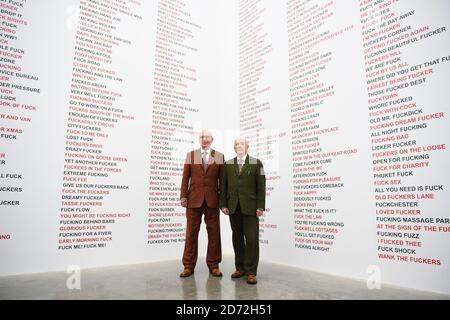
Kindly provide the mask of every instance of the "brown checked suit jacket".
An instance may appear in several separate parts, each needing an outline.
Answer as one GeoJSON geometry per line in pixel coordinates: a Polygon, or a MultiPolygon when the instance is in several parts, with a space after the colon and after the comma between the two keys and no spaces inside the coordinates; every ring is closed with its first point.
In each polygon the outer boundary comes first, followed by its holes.
{"type": "Polygon", "coordinates": [[[205,200],[208,207],[211,208],[219,208],[219,201],[220,181],[224,166],[224,155],[216,150],[211,149],[208,165],[205,172],[202,162],[201,148],[188,153],[184,164],[180,198],[188,198],[188,208],[200,208],[205,200]]]}

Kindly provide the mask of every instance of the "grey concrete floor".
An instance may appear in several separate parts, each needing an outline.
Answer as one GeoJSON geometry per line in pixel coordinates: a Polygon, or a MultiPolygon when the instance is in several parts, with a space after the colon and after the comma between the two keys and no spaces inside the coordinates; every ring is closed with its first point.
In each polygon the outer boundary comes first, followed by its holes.
{"type": "Polygon", "coordinates": [[[233,256],[226,256],[220,267],[225,277],[217,278],[210,276],[203,258],[199,259],[195,274],[188,278],[179,278],[179,273],[183,270],[180,261],[176,261],[81,270],[81,290],[67,290],[66,282],[69,275],[65,272],[58,272],[4,277],[0,277],[0,299],[124,299],[179,300],[184,299],[193,300],[197,299],[220,300],[251,300],[255,299],[272,300],[285,300],[350,299],[354,300],[365,299],[450,299],[450,296],[383,285],[381,290],[368,290],[364,281],[353,280],[265,262],[260,263],[257,285],[247,285],[245,278],[234,280],[229,277],[234,270],[233,256]]]}

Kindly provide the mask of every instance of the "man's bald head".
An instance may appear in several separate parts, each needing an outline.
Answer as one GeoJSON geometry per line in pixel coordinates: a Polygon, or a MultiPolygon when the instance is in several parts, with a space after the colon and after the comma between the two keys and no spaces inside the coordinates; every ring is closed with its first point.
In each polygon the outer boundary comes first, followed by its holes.
{"type": "Polygon", "coordinates": [[[204,149],[209,149],[214,139],[211,131],[206,129],[204,129],[200,131],[199,136],[199,142],[201,146],[204,149]]]}
{"type": "Polygon", "coordinates": [[[234,149],[237,155],[240,156],[247,154],[249,146],[249,144],[247,138],[246,138],[242,136],[236,138],[234,144],[234,149]]]}

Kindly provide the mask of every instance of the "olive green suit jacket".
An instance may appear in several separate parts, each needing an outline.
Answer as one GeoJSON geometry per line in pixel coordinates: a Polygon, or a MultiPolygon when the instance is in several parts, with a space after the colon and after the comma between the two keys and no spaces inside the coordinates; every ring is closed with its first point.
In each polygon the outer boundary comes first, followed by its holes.
{"type": "Polygon", "coordinates": [[[248,155],[240,173],[237,161],[237,157],[226,162],[224,166],[220,188],[220,208],[227,208],[230,210],[230,214],[234,214],[239,202],[242,214],[249,215],[256,215],[256,210],[259,209],[265,210],[266,180],[263,165],[261,161],[248,155]]]}

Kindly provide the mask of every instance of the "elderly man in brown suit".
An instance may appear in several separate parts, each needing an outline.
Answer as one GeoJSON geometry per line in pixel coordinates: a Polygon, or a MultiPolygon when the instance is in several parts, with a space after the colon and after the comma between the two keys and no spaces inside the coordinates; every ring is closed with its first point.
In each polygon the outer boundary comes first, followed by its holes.
{"type": "Polygon", "coordinates": [[[220,228],[219,201],[220,179],[222,175],[224,163],[224,158],[223,154],[210,148],[214,139],[210,131],[206,130],[202,130],[199,136],[199,140],[201,148],[188,153],[184,164],[180,200],[181,206],[186,208],[187,223],[185,245],[183,257],[184,270],[179,277],[188,277],[194,273],[198,255],[198,237],[203,213],[207,228],[208,238],[208,245],[206,261],[210,272],[213,276],[219,277],[223,276],[218,266],[222,258],[220,228]]]}

